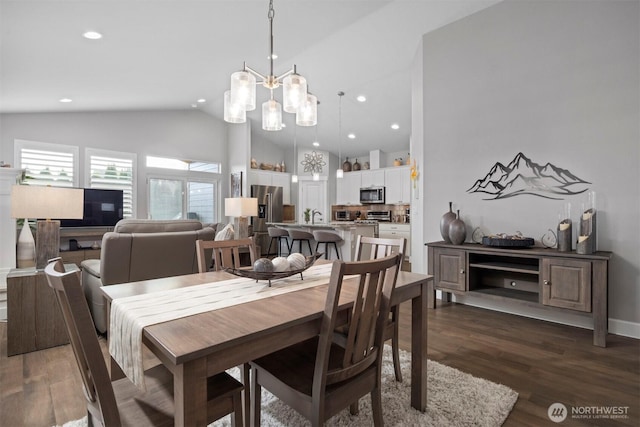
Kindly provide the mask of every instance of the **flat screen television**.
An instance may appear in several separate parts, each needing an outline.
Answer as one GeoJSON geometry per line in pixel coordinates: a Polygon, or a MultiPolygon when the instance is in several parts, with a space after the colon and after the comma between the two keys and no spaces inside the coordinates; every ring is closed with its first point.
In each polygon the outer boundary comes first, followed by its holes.
{"type": "Polygon", "coordinates": [[[114,226],[117,222],[123,218],[123,190],[84,189],[84,206],[83,219],[65,219],[61,220],[61,227],[79,227],[114,226]]]}

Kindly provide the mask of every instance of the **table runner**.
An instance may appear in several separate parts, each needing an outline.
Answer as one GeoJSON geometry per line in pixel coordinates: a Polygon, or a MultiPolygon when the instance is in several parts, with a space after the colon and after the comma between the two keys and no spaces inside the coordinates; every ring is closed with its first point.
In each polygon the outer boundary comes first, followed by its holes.
{"type": "Polygon", "coordinates": [[[237,278],[165,291],[160,291],[122,298],[114,299],[111,304],[109,340],[109,352],[128,378],[142,390],[146,390],[142,354],[142,335],[144,327],[180,318],[282,294],[328,283],[332,263],[311,266],[303,274],[304,280],[300,280],[297,274],[288,278],[271,281],[271,288],[264,282],[258,282],[249,278],[237,278]]]}

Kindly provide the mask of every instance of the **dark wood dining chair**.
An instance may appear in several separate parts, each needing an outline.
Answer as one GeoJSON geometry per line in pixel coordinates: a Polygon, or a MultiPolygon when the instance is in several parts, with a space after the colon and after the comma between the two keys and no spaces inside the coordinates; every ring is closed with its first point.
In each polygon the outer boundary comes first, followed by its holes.
{"type": "Polygon", "coordinates": [[[374,425],[383,426],[381,391],[381,364],[385,329],[389,318],[390,302],[400,266],[400,255],[393,255],[382,259],[354,262],[334,261],[327,293],[327,297],[319,335],[311,339],[275,352],[251,362],[251,396],[253,424],[260,425],[261,387],[265,388],[312,422],[312,426],[318,426],[348,406],[353,414],[357,413],[358,400],[367,394],[371,395],[374,425]],[[345,347],[332,342],[341,294],[345,291],[355,296],[350,312],[350,320],[345,347]]]}
{"type": "MultiPolygon", "coordinates": [[[[372,259],[386,257],[392,254],[396,253],[403,257],[406,250],[406,238],[384,238],[366,237],[359,235],[356,241],[355,260],[361,260],[365,257],[372,259]]],[[[399,355],[399,316],[400,307],[396,306],[391,309],[390,321],[385,332],[385,341],[391,340],[395,377],[398,382],[402,382],[402,376],[399,355]]]]}
{"type": "MultiPolygon", "coordinates": [[[[240,267],[240,248],[246,248],[249,250],[251,265],[255,262],[258,249],[254,241],[253,237],[242,239],[237,239],[213,241],[196,240],[196,249],[199,273],[203,273],[209,271],[209,267],[213,259],[213,270],[218,271],[227,268],[236,268],[240,267]],[[209,250],[212,250],[211,258],[206,255],[209,250]]],[[[242,381],[245,386],[242,399],[242,405],[244,409],[244,415],[248,420],[250,404],[249,388],[250,364],[244,363],[241,368],[242,376],[242,381]]]]}
{"type": "Polygon", "coordinates": [[[207,272],[212,265],[214,270],[218,271],[227,268],[237,268],[241,266],[240,257],[240,249],[244,248],[248,249],[252,266],[257,258],[257,248],[252,236],[250,238],[212,241],[196,240],[196,248],[198,267],[200,273],[207,272]],[[207,250],[212,250],[212,258],[206,256],[207,250]]]}
{"type": "MultiPolygon", "coordinates": [[[[53,289],[62,312],[72,347],[80,372],[87,404],[88,425],[112,427],[127,426],[174,426],[173,375],[161,364],[152,368],[145,372],[146,393],[141,392],[127,377],[111,382],[108,370],[81,285],[79,271],[64,272],[64,265],[59,257],[50,261],[44,270],[49,286],[53,289]]],[[[232,423],[238,427],[243,425],[241,398],[242,384],[226,373],[222,373],[208,379],[207,394],[207,423],[212,422],[228,414],[232,414],[232,423]]]]}

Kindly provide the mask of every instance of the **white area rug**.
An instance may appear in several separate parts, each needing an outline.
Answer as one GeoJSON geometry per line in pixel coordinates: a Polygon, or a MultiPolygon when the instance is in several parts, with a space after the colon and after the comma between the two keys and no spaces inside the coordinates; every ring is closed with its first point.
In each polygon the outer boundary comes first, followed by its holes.
{"type": "MultiPolygon", "coordinates": [[[[401,363],[404,382],[400,383],[395,381],[390,346],[385,346],[383,370],[383,418],[386,426],[481,426],[488,427],[501,426],[508,416],[518,397],[517,393],[508,387],[479,378],[430,360],[428,364],[428,409],[426,413],[422,413],[410,407],[410,353],[401,351],[401,363]]],[[[307,421],[264,389],[262,395],[262,416],[261,425],[272,427],[284,427],[310,425],[307,421]]],[[[360,414],[352,417],[347,409],[330,419],[325,425],[331,426],[368,427],[372,425],[370,399],[368,396],[360,400],[360,414]]],[[[64,427],[87,427],[87,420],[85,418],[64,424],[64,427]]],[[[225,427],[232,425],[228,416],[210,425],[210,427],[225,427]]],[[[234,372],[237,377],[240,372],[234,372]]]]}

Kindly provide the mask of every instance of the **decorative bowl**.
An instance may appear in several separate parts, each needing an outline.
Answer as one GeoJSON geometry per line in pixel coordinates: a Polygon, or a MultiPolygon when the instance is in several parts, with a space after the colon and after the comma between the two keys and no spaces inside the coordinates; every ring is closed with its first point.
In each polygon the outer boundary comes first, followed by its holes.
{"type": "Polygon", "coordinates": [[[324,253],[316,253],[305,257],[305,263],[304,268],[279,272],[271,271],[273,272],[262,272],[253,270],[252,267],[241,267],[236,269],[228,268],[224,269],[225,271],[237,276],[251,278],[257,280],[267,280],[271,287],[271,281],[274,280],[281,279],[292,276],[299,273],[302,280],[303,280],[302,272],[312,266],[318,258],[324,255],[324,253]]]}

